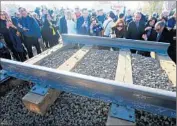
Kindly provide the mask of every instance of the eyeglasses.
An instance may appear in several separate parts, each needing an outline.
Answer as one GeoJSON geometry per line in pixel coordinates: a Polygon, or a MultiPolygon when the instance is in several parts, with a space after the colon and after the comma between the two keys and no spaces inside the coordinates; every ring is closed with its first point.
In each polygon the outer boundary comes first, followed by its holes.
{"type": "Polygon", "coordinates": [[[160,27],[159,29],[156,29],[156,31],[160,31],[160,27]]]}

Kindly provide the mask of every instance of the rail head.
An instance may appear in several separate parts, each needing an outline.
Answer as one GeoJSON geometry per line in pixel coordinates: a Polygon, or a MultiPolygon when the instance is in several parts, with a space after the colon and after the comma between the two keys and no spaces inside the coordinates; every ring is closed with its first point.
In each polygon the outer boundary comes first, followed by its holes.
{"type": "Polygon", "coordinates": [[[165,42],[146,41],[136,40],[131,39],[115,38],[114,39],[106,37],[91,36],[83,35],[76,35],[62,34],[62,38],[63,42],[68,44],[69,43],[77,43],[81,44],[96,45],[100,46],[115,47],[121,48],[134,49],[142,51],[148,51],[152,52],[153,51],[164,55],[168,55],[167,52],[167,50],[170,44],[165,42]]]}
{"type": "Polygon", "coordinates": [[[155,89],[141,86],[137,85],[133,85],[129,86],[128,84],[124,84],[110,80],[94,77],[84,75],[71,72],[57,70],[40,66],[32,65],[25,63],[18,62],[5,59],[1,59],[1,63],[2,67],[7,73],[10,76],[40,84],[41,86],[53,88],[60,90],[77,94],[94,98],[103,100],[109,102],[117,103],[126,105],[128,104],[136,109],[140,109],[158,114],[164,115],[176,118],[176,93],[159,89],[155,89]]]}

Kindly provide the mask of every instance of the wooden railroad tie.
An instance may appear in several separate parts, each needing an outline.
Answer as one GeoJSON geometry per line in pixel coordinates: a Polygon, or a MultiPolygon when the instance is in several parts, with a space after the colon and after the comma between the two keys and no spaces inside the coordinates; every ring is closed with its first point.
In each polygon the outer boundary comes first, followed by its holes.
{"type": "Polygon", "coordinates": [[[155,52],[151,52],[151,57],[159,61],[161,68],[165,71],[168,76],[169,79],[172,83],[175,88],[176,86],[176,64],[171,60],[169,56],[162,55],[160,54],[156,54],[155,52]]]}
{"type": "MultiPolygon", "coordinates": [[[[117,67],[115,79],[115,81],[124,83],[133,84],[132,72],[131,59],[131,54],[130,50],[121,50],[120,48],[119,53],[118,62],[117,67]]],[[[128,126],[129,125],[135,125],[135,123],[128,121],[117,118],[111,117],[109,114],[108,117],[106,125],[109,126],[124,125],[128,126]]]]}

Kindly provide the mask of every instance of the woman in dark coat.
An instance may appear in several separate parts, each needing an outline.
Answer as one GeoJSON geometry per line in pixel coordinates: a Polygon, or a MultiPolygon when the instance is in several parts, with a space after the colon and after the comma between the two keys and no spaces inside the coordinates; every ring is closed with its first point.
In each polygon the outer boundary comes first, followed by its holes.
{"type": "Polygon", "coordinates": [[[121,19],[119,19],[116,23],[116,25],[112,27],[111,39],[112,38],[124,38],[125,36],[126,27],[124,21],[121,19]]]}
{"type": "Polygon", "coordinates": [[[21,41],[20,37],[20,33],[18,31],[16,26],[14,26],[14,25],[11,20],[12,19],[10,19],[6,16],[4,15],[6,14],[1,13],[1,29],[0,31],[4,37],[5,41],[7,44],[7,45],[11,50],[15,59],[19,61],[23,61],[22,62],[26,60],[26,56],[23,54],[25,53],[24,48],[21,41]]]}
{"type": "Polygon", "coordinates": [[[45,14],[44,18],[45,20],[44,19],[44,24],[42,28],[42,35],[43,39],[45,42],[47,48],[49,48],[49,46],[52,47],[56,45],[57,44],[58,44],[59,35],[57,30],[56,29],[52,24],[50,15],[49,14],[45,14]]]}
{"type": "Polygon", "coordinates": [[[146,27],[143,35],[146,34],[147,36],[147,41],[154,41],[156,38],[156,31],[154,29],[155,23],[156,25],[157,19],[153,17],[149,19],[146,25],[146,27]]]}
{"type": "MultiPolygon", "coordinates": [[[[156,38],[157,34],[155,30],[154,29],[155,23],[156,25],[157,19],[155,17],[151,17],[148,21],[146,25],[146,27],[144,33],[143,32],[142,38],[146,41],[154,41],[156,38]]],[[[139,51],[139,54],[144,55],[142,56],[150,57],[150,52],[143,51],[139,51]]]]}

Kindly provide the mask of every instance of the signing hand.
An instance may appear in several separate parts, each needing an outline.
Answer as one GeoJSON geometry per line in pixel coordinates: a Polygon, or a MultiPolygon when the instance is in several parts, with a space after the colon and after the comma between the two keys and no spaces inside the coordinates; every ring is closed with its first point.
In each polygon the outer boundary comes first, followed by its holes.
{"type": "Polygon", "coordinates": [[[111,38],[116,38],[116,34],[110,34],[111,38]]]}
{"type": "Polygon", "coordinates": [[[143,34],[142,37],[144,40],[147,40],[147,35],[145,34],[143,34]]]}

